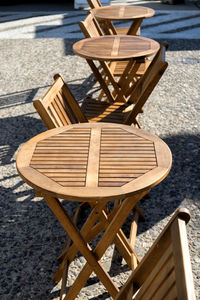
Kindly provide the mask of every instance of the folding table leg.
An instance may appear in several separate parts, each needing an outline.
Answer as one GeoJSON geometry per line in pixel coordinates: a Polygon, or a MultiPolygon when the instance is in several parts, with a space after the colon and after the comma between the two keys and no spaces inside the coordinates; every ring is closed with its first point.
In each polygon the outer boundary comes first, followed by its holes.
{"type": "MultiPolygon", "coordinates": [[[[96,257],[89,245],[85,241],[81,234],[75,226],[65,210],[58,199],[49,196],[45,196],[45,200],[56,216],[63,227],[68,233],[70,237],[73,241],[77,248],[85,258],[89,266],[89,270],[92,272],[94,271],[112,296],[115,297],[119,290],[109,275],[104,269],[100,261],[96,257]]],[[[73,288],[74,296],[72,297],[68,297],[68,293],[64,299],[75,299],[80,290],[83,286],[80,280],[77,286],[74,290],[73,288]]],[[[98,205],[94,208],[94,209],[98,208],[98,205]]],[[[103,205],[101,203],[99,206],[103,205]]],[[[87,282],[87,277],[86,280],[87,282]]]]}
{"type": "Polygon", "coordinates": [[[96,79],[97,80],[99,81],[101,87],[104,91],[106,95],[108,98],[109,102],[113,102],[114,100],[114,99],[105,81],[102,76],[103,75],[99,72],[98,68],[97,68],[92,60],[87,59],[87,61],[90,67],[93,72],[96,79]]]}
{"type": "MultiPolygon", "coordinates": [[[[119,229],[119,230],[115,237],[113,241],[117,248],[120,253],[127,263],[129,265],[130,269],[134,270],[136,266],[135,263],[133,266],[132,260],[134,257],[134,261],[139,262],[139,259],[136,254],[134,250],[134,247],[131,246],[128,240],[121,229],[119,229]]],[[[105,229],[104,227],[105,230],[109,225],[114,216],[117,212],[113,215],[113,212],[109,215],[108,216],[102,211],[99,217],[99,218],[104,225],[105,229]]]]}
{"type": "MultiPolygon", "coordinates": [[[[70,247],[68,248],[68,252],[66,253],[65,254],[62,261],[53,278],[54,282],[58,283],[61,279],[65,270],[66,266],[66,264],[70,264],[71,262],[74,258],[78,251],[78,250],[74,244],[70,247]]],[[[101,222],[101,224],[99,221],[99,223],[93,226],[89,231],[90,232],[84,231],[83,231],[82,235],[87,243],[94,239],[95,237],[105,229],[105,225],[101,222]]]]}
{"type": "MultiPolygon", "coordinates": [[[[117,98],[119,98],[121,102],[122,102],[126,103],[127,101],[125,96],[125,92],[118,83],[115,78],[111,72],[111,71],[108,64],[105,62],[101,61],[100,63],[105,73],[108,77],[108,78],[114,89],[114,93],[112,93],[117,95],[117,98]]],[[[116,97],[115,100],[116,102],[116,97]]]]}
{"type": "MultiPolygon", "coordinates": [[[[138,79],[131,87],[130,84],[132,82],[135,77],[141,63],[144,63],[144,59],[136,60],[134,60],[132,59],[125,69],[118,82],[118,83],[124,92],[124,93],[127,99],[133,91],[136,86],[138,79]]],[[[117,98],[115,98],[115,101],[120,100],[117,98]]]]}
{"type": "MultiPolygon", "coordinates": [[[[95,223],[98,219],[99,211],[104,210],[107,202],[106,200],[106,202],[102,200],[101,205],[97,206],[95,206],[84,224],[81,229],[81,234],[85,240],[85,241],[89,242],[90,240],[90,238],[93,232],[91,229],[92,229],[95,223]]],[[[63,260],[55,274],[53,280],[58,283],[61,279],[67,261],[70,263],[74,258],[79,250],[76,245],[77,244],[72,244],[68,250],[68,251],[64,257],[63,260]]],[[[92,204],[89,206],[93,206],[92,204]]],[[[101,229],[100,227],[99,231],[101,229]]]]}
{"type": "MultiPolygon", "coordinates": [[[[90,205],[86,202],[84,202],[80,204],[76,209],[73,217],[73,221],[76,226],[78,222],[78,220],[80,216],[81,211],[85,209],[85,208],[89,206],[90,205]]],[[[69,237],[67,237],[66,240],[64,247],[60,256],[56,259],[61,260],[62,260],[67,252],[70,246],[70,243],[71,241],[69,237]]]]}
{"type": "Polygon", "coordinates": [[[140,28],[142,21],[142,19],[136,19],[138,20],[134,20],[128,30],[127,35],[140,35],[140,28]]]}
{"type": "MultiPolygon", "coordinates": [[[[127,198],[123,201],[121,206],[117,213],[112,220],[105,232],[103,236],[97,245],[93,253],[97,260],[99,263],[99,261],[105,252],[116,236],[117,233],[123,224],[133,208],[139,200],[140,200],[150,191],[145,191],[132,196],[127,198]]],[[[77,295],[86,282],[93,271],[94,271],[99,279],[105,286],[112,297],[115,297],[117,290],[111,289],[109,285],[108,287],[107,276],[103,276],[103,274],[98,273],[94,270],[94,266],[90,265],[88,261],[79,274],[77,278],[65,297],[64,300],[74,300],[77,295]]]]}

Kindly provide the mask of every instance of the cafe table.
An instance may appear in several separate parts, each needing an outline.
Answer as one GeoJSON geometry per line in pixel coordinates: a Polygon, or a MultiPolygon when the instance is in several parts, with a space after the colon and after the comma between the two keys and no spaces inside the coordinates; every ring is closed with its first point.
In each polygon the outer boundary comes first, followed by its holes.
{"type": "Polygon", "coordinates": [[[130,267],[134,269],[132,264],[133,258],[137,257],[135,251],[126,237],[121,228],[126,219],[137,204],[152,188],[163,180],[170,171],[172,160],[171,152],[167,145],[158,137],[143,130],[131,126],[108,123],[82,123],[62,127],[46,131],[34,137],[25,143],[18,152],[16,162],[18,171],[23,180],[33,188],[36,192],[43,196],[49,206],[73,242],[69,248],[56,274],[58,280],[62,277],[65,265],[73,261],[78,251],[82,254],[86,262],[64,299],[75,299],[93,271],[94,271],[111,296],[115,297],[119,289],[101,263],[101,259],[108,247],[114,243],[130,267]],[[91,206],[91,212],[80,230],[75,226],[69,214],[63,206],[63,200],[87,203],[91,206]],[[89,243],[98,233],[104,233],[93,250],[89,243]],[[114,205],[108,208],[108,203],[114,205]]]}
{"type": "Polygon", "coordinates": [[[153,55],[161,48],[159,43],[151,39],[143,37],[126,35],[112,35],[108,36],[105,36],[83,39],[77,42],[73,46],[74,53],[86,59],[89,65],[100,85],[106,95],[109,102],[120,101],[127,102],[127,98],[128,96],[127,91],[130,84],[133,80],[134,76],[142,63],[144,64],[146,58],[153,55]],[[118,79],[115,78],[109,66],[109,62],[115,62],[117,61],[128,61],[124,71],[118,79]],[[104,75],[106,75],[112,85],[113,91],[109,88],[104,75]],[[104,71],[103,74],[96,65],[94,61],[99,61],[100,65],[104,71]]]}
{"type": "Polygon", "coordinates": [[[114,25],[110,28],[109,23],[110,25],[110,21],[132,21],[132,25],[128,28],[127,33],[129,35],[134,35],[138,34],[140,26],[144,18],[148,18],[152,17],[155,13],[156,12],[152,9],[147,7],[139,6],[133,6],[114,5],[110,6],[104,6],[92,9],[91,11],[98,21],[103,22],[108,25],[106,31],[106,26],[103,27],[104,30],[106,34],[110,34],[109,30],[111,29],[113,34],[120,34],[119,27],[118,27],[116,32],[114,25]]]}

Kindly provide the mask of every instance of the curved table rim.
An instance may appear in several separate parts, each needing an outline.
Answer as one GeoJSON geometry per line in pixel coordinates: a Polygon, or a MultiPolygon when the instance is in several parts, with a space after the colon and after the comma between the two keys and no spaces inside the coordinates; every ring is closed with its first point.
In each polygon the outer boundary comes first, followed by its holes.
{"type": "Polygon", "coordinates": [[[18,172],[25,182],[36,190],[45,195],[48,195],[59,198],[74,201],[91,201],[89,202],[96,201],[103,199],[112,200],[117,199],[121,199],[125,196],[130,196],[149,189],[161,182],[168,174],[171,168],[172,162],[172,154],[167,144],[158,137],[143,130],[135,128],[131,126],[118,124],[106,123],[82,123],[80,124],[75,124],[49,130],[39,134],[28,141],[21,147],[17,155],[16,163],[18,172]],[[154,142],[155,148],[158,143],[165,145],[164,150],[160,151],[159,145],[158,149],[161,159],[157,167],[136,179],[132,182],[130,182],[121,187],[77,187],[79,188],[62,187],[50,180],[51,179],[45,180],[45,184],[41,183],[44,175],[33,169],[29,165],[33,153],[36,145],[40,141],[51,136],[73,128],[93,128],[97,127],[106,128],[119,127],[133,133],[138,134],[138,130],[141,137],[147,138],[154,142]]]}
{"type": "Polygon", "coordinates": [[[84,59],[103,61],[108,61],[124,60],[131,59],[142,58],[154,55],[159,49],[160,48],[160,44],[156,41],[152,39],[144,37],[127,35],[116,35],[111,36],[106,36],[90,38],[86,38],[81,40],[73,44],[73,49],[74,53],[81,57],[86,58],[84,59]],[[128,54],[121,56],[117,55],[113,56],[109,55],[100,56],[96,55],[93,54],[89,55],[89,52],[82,49],[81,48],[83,44],[93,41],[94,43],[99,40],[114,39],[112,40],[120,39],[118,40],[123,39],[125,40],[125,38],[133,41],[134,43],[136,40],[140,41],[140,40],[152,43],[155,45],[154,49],[139,52],[139,50],[137,54],[128,54]]]}
{"type": "Polygon", "coordinates": [[[152,8],[141,6],[136,6],[130,5],[132,6],[118,5],[115,5],[111,6],[104,6],[96,8],[91,9],[91,11],[95,17],[96,18],[99,20],[104,20],[123,21],[129,21],[138,19],[149,18],[155,15],[155,10],[152,9],[152,8]],[[113,17],[115,16],[109,16],[109,17],[103,14],[101,14],[101,10],[111,10],[112,8],[116,8],[121,9],[125,7],[133,8],[135,9],[139,8],[143,8],[148,9],[148,13],[142,13],[136,16],[128,16],[130,17],[123,16],[119,16],[113,17]]]}

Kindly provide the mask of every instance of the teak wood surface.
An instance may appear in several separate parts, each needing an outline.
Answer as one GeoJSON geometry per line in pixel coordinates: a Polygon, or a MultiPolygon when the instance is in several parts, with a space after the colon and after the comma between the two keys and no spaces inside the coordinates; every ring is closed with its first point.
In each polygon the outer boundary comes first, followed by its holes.
{"type": "Polygon", "coordinates": [[[89,98],[84,99],[81,108],[66,83],[60,74],[54,74],[54,80],[55,80],[41,99],[35,99],[33,103],[35,108],[43,121],[47,129],[51,129],[64,126],[78,123],[93,122],[101,122],[118,123],[126,125],[134,124],[140,128],[140,125],[137,119],[138,115],[143,112],[143,108],[148,98],[164,73],[168,65],[165,59],[165,48],[168,46],[163,43],[151,63],[147,70],[140,80],[137,81],[135,85],[131,86],[128,90],[126,87],[126,96],[130,94],[127,104],[121,101],[112,103],[108,103],[104,101],[99,101],[89,98]]]}
{"type": "Polygon", "coordinates": [[[120,35],[115,36],[105,36],[93,38],[88,38],[81,40],[77,42],[73,45],[73,49],[76,54],[82,57],[90,60],[107,61],[126,60],[133,59],[142,58],[150,56],[154,54],[158,51],[160,47],[159,43],[151,39],[143,37],[136,36],[120,35]]]}
{"type": "Polygon", "coordinates": [[[121,21],[131,21],[129,20],[148,18],[152,17],[155,13],[156,12],[152,9],[147,7],[139,6],[126,6],[120,5],[122,6],[115,5],[117,6],[104,6],[92,9],[91,11],[98,20],[102,20],[121,21]]]}
{"type": "Polygon", "coordinates": [[[153,299],[158,300],[163,299],[192,300],[196,299],[195,294],[189,250],[187,238],[186,225],[190,219],[190,215],[188,210],[184,208],[179,208],[174,214],[156,240],[131,275],[118,294],[115,300],[148,300],[153,299]]]}
{"type": "Polygon", "coordinates": [[[106,35],[107,34],[114,34],[118,35],[122,34],[133,35],[140,35],[140,26],[144,18],[148,18],[153,16],[156,13],[153,9],[145,7],[139,6],[103,6],[96,8],[95,8],[91,10],[92,14],[97,18],[103,29],[106,35]],[[112,21],[132,21],[132,24],[128,27],[115,27],[112,21]]]}
{"type": "MultiPolygon", "coordinates": [[[[84,20],[79,22],[79,25],[82,31],[86,38],[89,38],[103,36],[104,34],[99,24],[94,15],[90,12],[84,20]]],[[[128,63],[128,61],[114,61],[110,62],[108,67],[110,68],[111,72],[114,76],[121,76],[123,73],[128,63]]],[[[136,79],[143,75],[149,65],[150,61],[151,60],[146,59],[145,62],[141,63],[135,74],[136,79]]],[[[115,34],[111,30],[110,34],[115,34]]],[[[102,93],[101,93],[99,98],[101,98],[102,93]]]]}
{"type": "MultiPolygon", "coordinates": [[[[101,123],[80,123],[50,130],[40,134],[25,143],[19,151],[16,162],[18,171],[22,178],[40,194],[44,197],[49,206],[73,242],[71,247],[69,243],[62,255],[63,260],[54,277],[56,283],[62,278],[61,300],[64,293],[67,273],[66,269],[75,257],[79,250],[87,262],[64,298],[66,300],[74,300],[93,271],[104,285],[113,298],[120,291],[102,265],[100,259],[113,241],[131,269],[134,270],[139,261],[134,249],[134,242],[133,238],[128,241],[121,228],[131,211],[137,208],[137,202],[143,198],[149,191],[153,187],[165,178],[170,170],[172,161],[171,152],[167,145],[159,138],[142,130],[124,125],[101,123]],[[69,200],[89,203],[92,209],[91,213],[79,232],[58,198],[69,200]],[[103,235],[93,251],[88,243],[104,231],[103,235]],[[114,210],[109,211],[106,203],[111,200],[115,200],[114,210]]],[[[136,230],[132,228],[134,239],[136,230]]]]}
{"type": "MultiPolygon", "coordinates": [[[[132,11],[132,15],[135,16],[137,15],[139,18],[132,20],[132,25],[129,27],[115,27],[112,22],[112,19],[99,20],[103,29],[106,34],[123,34],[140,35],[140,26],[144,17],[141,17],[145,15],[145,17],[150,17],[154,15],[154,10],[150,9],[150,8],[138,6],[134,6],[134,11],[132,11]]],[[[94,9],[102,8],[107,11],[107,15],[109,14],[109,10],[115,11],[114,15],[114,19],[117,15],[115,14],[126,15],[126,10],[128,10],[127,7],[123,8],[123,6],[115,6],[104,6],[103,8],[99,0],[88,0],[88,3],[91,8],[94,9]],[[115,7],[118,8],[116,12],[115,7]]],[[[100,17],[102,17],[101,13],[100,12],[100,17]]],[[[122,19],[125,20],[127,19],[122,19]]]]}
{"type": "Polygon", "coordinates": [[[135,36],[118,36],[105,36],[92,38],[88,38],[81,40],[77,42],[73,45],[73,49],[75,53],[86,59],[97,80],[99,82],[102,89],[105,93],[109,102],[116,101],[127,102],[127,98],[126,91],[128,88],[130,83],[133,79],[134,75],[137,71],[141,63],[145,62],[146,57],[150,56],[156,53],[160,48],[159,43],[151,39],[135,36]],[[107,61],[119,61],[121,60],[129,60],[129,62],[126,66],[123,72],[120,76],[118,82],[114,77],[112,72],[108,65],[107,61]],[[93,61],[98,59],[106,77],[101,73],[93,61]],[[108,79],[111,84],[113,88],[112,95],[107,85],[106,79],[108,79]]]}
{"type": "Polygon", "coordinates": [[[125,196],[129,196],[147,189],[149,189],[161,181],[169,172],[171,165],[171,152],[167,145],[158,137],[143,130],[128,126],[119,124],[105,123],[82,123],[54,129],[44,132],[33,138],[24,145],[19,152],[17,158],[17,165],[18,171],[24,180],[37,191],[46,194],[68,200],[81,201],[95,201],[103,198],[109,200],[125,196]]]}

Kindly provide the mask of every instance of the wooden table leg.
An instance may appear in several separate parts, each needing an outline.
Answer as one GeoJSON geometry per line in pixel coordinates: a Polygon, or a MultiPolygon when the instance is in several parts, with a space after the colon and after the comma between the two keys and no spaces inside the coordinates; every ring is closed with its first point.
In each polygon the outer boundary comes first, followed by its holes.
{"type": "MultiPolygon", "coordinates": [[[[116,80],[111,71],[109,65],[105,62],[101,61],[100,63],[102,67],[110,82],[111,83],[114,90],[115,91],[111,93],[116,95],[117,95],[117,99],[120,99],[120,102],[122,102],[126,103],[127,101],[125,95],[125,90],[123,90],[116,80]]],[[[116,98],[115,96],[115,100],[116,102],[116,98]]]]}
{"type": "Polygon", "coordinates": [[[105,81],[102,76],[103,75],[99,72],[98,68],[97,68],[92,60],[87,59],[87,61],[90,67],[93,72],[96,79],[97,80],[98,80],[101,87],[105,93],[108,98],[109,102],[113,102],[114,100],[114,99],[105,81]]]}
{"type": "MultiPolygon", "coordinates": [[[[132,246],[129,242],[122,230],[123,229],[119,229],[119,230],[115,237],[113,241],[117,248],[120,253],[127,263],[129,265],[130,269],[134,270],[136,266],[135,263],[133,266],[132,261],[133,257],[135,262],[139,263],[139,259],[132,246]]],[[[109,225],[114,216],[117,213],[116,208],[114,213],[113,215],[113,210],[110,215],[107,216],[104,211],[102,211],[99,217],[99,218],[104,225],[104,229],[108,228],[109,225]]]]}
{"type": "MultiPolygon", "coordinates": [[[[136,77],[136,72],[137,72],[139,68],[141,63],[144,63],[145,59],[135,60],[131,59],[129,63],[125,69],[118,82],[118,83],[124,92],[124,93],[127,99],[129,97],[131,93],[134,93],[134,89],[136,86],[138,80],[136,77]],[[132,84],[135,78],[135,83],[130,86],[131,82],[132,84]]],[[[115,99],[116,102],[119,99],[115,99]]],[[[137,98],[137,95],[136,96],[137,98]]]]}
{"type": "MultiPolygon", "coordinates": [[[[103,200],[99,206],[95,206],[84,224],[80,232],[84,239],[88,242],[102,230],[102,224],[100,225],[101,227],[97,228],[94,226],[96,221],[98,220],[99,212],[100,211],[104,209],[107,202],[104,201],[103,200]],[[93,231],[97,230],[96,231],[96,232],[93,231]]],[[[61,280],[64,269],[67,262],[68,260],[69,264],[73,260],[77,253],[79,249],[76,245],[75,243],[71,245],[63,259],[63,260],[55,274],[53,280],[58,283],[61,280]]],[[[46,196],[45,199],[46,201],[46,196]]]]}
{"type": "Polygon", "coordinates": [[[127,35],[140,35],[140,27],[143,20],[144,19],[136,19],[138,20],[134,20],[128,30],[127,35]]]}
{"type": "MultiPolygon", "coordinates": [[[[139,200],[143,198],[148,191],[146,191],[137,194],[131,197],[126,198],[123,202],[120,208],[115,216],[112,220],[108,227],[103,236],[97,245],[93,253],[98,263],[106,250],[115,238],[117,233],[123,224],[133,208],[139,200]]],[[[65,297],[64,300],[74,300],[77,295],[86,282],[93,271],[95,272],[100,280],[104,285],[112,297],[115,297],[117,290],[115,290],[108,285],[107,276],[99,272],[98,273],[94,270],[94,266],[90,265],[88,261],[79,274],[77,278],[65,297]]]]}
{"type": "MultiPolygon", "coordinates": [[[[90,270],[95,272],[100,280],[112,296],[115,297],[119,290],[107,272],[106,272],[101,263],[96,257],[96,255],[88,244],[84,239],[81,234],[75,226],[65,210],[58,199],[49,196],[45,196],[45,199],[59,221],[70,237],[73,241],[77,248],[85,258],[89,266],[90,270]]],[[[73,290],[73,297],[68,297],[68,292],[64,299],[75,299],[80,290],[83,286],[81,281],[79,281],[77,286],[73,290]]],[[[83,281],[87,281],[87,277],[83,281]]],[[[98,204],[95,208],[98,208],[98,204]]],[[[103,205],[101,203],[99,206],[103,205]]]]}

